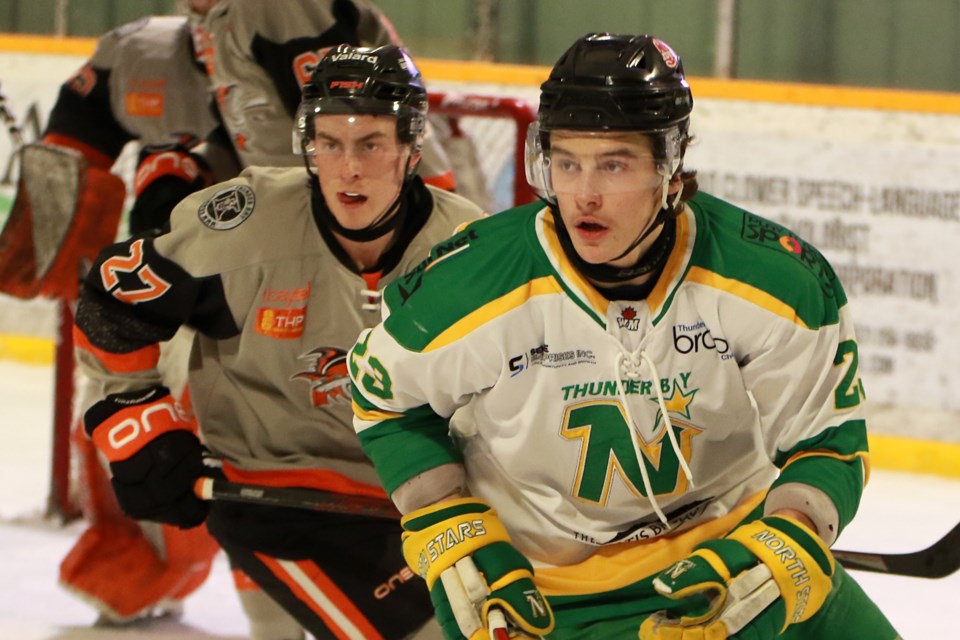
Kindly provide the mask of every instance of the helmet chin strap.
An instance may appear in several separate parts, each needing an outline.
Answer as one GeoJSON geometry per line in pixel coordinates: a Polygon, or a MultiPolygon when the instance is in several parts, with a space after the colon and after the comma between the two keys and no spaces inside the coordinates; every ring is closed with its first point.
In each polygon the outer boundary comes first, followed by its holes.
{"type": "Polygon", "coordinates": [[[608,262],[599,264],[590,263],[583,259],[576,250],[567,230],[558,205],[551,205],[562,221],[557,227],[558,238],[564,251],[579,271],[592,280],[607,283],[622,283],[654,271],[663,265],[674,243],[676,226],[670,223],[675,219],[676,207],[679,203],[683,187],[682,182],[676,196],[670,202],[668,192],[669,178],[664,177],[663,194],[659,211],[647,226],[623,252],[608,262]],[[619,267],[609,264],[628,255],[662,225],[662,232],[647,251],[641,255],[632,267],[619,267]]]}

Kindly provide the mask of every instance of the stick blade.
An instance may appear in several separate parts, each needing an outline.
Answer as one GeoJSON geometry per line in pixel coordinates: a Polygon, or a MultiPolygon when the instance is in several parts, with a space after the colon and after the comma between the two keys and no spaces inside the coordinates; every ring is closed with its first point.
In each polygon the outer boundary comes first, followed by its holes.
{"type": "Polygon", "coordinates": [[[943,578],[951,575],[960,569],[960,522],[955,527],[936,543],[924,550],[902,554],[892,554],[872,553],[838,550],[833,550],[833,555],[847,569],[933,579],[943,578]]]}

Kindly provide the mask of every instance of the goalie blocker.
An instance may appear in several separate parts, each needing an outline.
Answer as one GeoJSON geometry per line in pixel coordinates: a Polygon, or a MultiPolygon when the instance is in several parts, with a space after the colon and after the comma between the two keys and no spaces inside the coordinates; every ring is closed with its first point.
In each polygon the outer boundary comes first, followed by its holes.
{"type": "Polygon", "coordinates": [[[20,150],[21,169],[16,198],[8,219],[0,235],[0,291],[25,300],[39,296],[69,300],[76,299],[84,265],[91,263],[102,247],[115,241],[126,192],[122,180],[108,171],[90,166],[81,153],[73,149],[44,143],[30,143],[20,150]]]}

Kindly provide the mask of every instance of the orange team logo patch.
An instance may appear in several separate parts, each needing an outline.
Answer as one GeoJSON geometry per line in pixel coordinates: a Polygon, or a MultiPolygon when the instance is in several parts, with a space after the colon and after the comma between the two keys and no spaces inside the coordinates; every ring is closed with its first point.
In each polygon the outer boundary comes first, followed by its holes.
{"type": "Polygon", "coordinates": [[[80,69],[67,81],[68,87],[80,96],[87,96],[92,90],[96,84],[96,76],[92,68],[88,65],[85,65],[80,69]]]}
{"type": "Polygon", "coordinates": [[[291,380],[300,379],[306,380],[310,384],[311,400],[313,407],[327,406],[335,402],[351,402],[351,383],[346,361],[347,351],[336,347],[319,347],[299,356],[300,360],[312,361],[312,368],[292,375],[291,380]]]}
{"type": "Polygon", "coordinates": [[[161,117],[164,112],[164,95],[161,93],[147,92],[130,92],[125,95],[125,104],[127,112],[130,116],[147,117],[161,117]]]}
{"type": "Polygon", "coordinates": [[[255,332],[268,337],[280,339],[294,339],[299,337],[303,334],[305,322],[306,308],[302,307],[282,309],[263,307],[258,309],[254,328],[255,332]]]}

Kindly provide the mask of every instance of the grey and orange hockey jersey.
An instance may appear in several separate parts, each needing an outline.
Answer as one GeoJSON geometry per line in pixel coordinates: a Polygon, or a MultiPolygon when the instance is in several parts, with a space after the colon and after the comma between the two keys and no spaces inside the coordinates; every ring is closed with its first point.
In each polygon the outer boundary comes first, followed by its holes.
{"type": "Polygon", "coordinates": [[[383,273],[358,273],[349,268],[320,231],[312,213],[307,174],[304,168],[250,168],[234,179],[191,195],[173,210],[170,231],[155,237],[136,237],[103,250],[86,280],[76,316],[79,360],[87,374],[103,385],[103,394],[140,389],[160,382],[156,369],[157,343],[169,339],[182,324],[198,331],[187,376],[203,442],[233,470],[270,473],[272,482],[282,484],[286,472],[292,485],[383,495],[369,460],[360,449],[352,424],[351,397],[345,357],[361,330],[379,321],[379,288],[423,260],[433,244],[450,237],[458,226],[481,215],[480,209],[460,196],[426,186],[416,177],[404,198],[407,220],[418,233],[395,244],[384,256],[383,273]]]}
{"type": "Polygon", "coordinates": [[[78,149],[97,167],[109,169],[128,141],[136,140],[145,146],[158,146],[203,139],[216,127],[209,81],[194,56],[191,30],[186,17],[148,17],[115,29],[100,38],[93,56],[63,85],[50,116],[44,139],[48,142],[78,149]]]}
{"type": "Polygon", "coordinates": [[[292,151],[291,139],[294,117],[301,98],[301,89],[310,76],[322,49],[342,43],[369,46],[400,44],[383,14],[365,0],[280,0],[273,2],[258,0],[220,0],[198,27],[209,48],[204,54],[223,123],[244,166],[302,166],[302,158],[292,151]]]}
{"type": "MultiPolygon", "coordinates": [[[[198,28],[210,79],[213,85],[222,122],[243,166],[302,166],[302,157],[292,151],[291,137],[294,126],[293,120],[301,98],[301,88],[308,81],[322,50],[341,43],[372,47],[402,43],[388,18],[368,0],[280,0],[273,2],[258,0],[220,0],[198,28]]],[[[422,149],[423,158],[417,171],[429,184],[450,190],[456,185],[451,166],[436,129],[432,127],[422,149]]]]}
{"type": "Polygon", "coordinates": [[[535,563],[537,583],[547,597],[616,591],[644,579],[689,554],[695,544],[725,534],[761,504],[770,510],[801,505],[830,542],[855,514],[867,473],[865,417],[853,324],[842,286],[820,252],[782,227],[701,192],[685,206],[676,221],[676,241],[654,288],[644,300],[609,300],[576,271],[560,245],[551,209],[538,202],[476,221],[450,241],[458,251],[439,252],[384,291],[384,323],[363,333],[350,355],[359,437],[389,493],[440,465],[464,463],[469,491],[493,504],[519,550],[535,563]]]}

